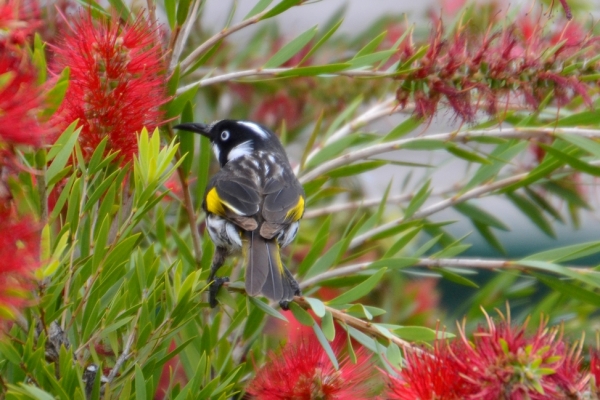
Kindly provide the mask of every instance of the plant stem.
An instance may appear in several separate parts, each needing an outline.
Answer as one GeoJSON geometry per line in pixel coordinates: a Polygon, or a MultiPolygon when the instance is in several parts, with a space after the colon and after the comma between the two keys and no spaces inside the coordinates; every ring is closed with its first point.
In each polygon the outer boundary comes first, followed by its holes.
{"type": "Polygon", "coordinates": [[[301,183],[306,183],[336,168],[376,155],[397,150],[413,142],[418,141],[459,142],[464,143],[469,142],[472,138],[487,137],[491,137],[509,139],[529,139],[538,137],[553,136],[560,134],[569,134],[593,138],[600,138],[600,130],[596,129],[564,128],[509,128],[505,129],[501,129],[479,130],[443,133],[417,137],[405,138],[389,142],[378,144],[345,154],[329,161],[322,163],[317,167],[298,178],[301,183]]]}

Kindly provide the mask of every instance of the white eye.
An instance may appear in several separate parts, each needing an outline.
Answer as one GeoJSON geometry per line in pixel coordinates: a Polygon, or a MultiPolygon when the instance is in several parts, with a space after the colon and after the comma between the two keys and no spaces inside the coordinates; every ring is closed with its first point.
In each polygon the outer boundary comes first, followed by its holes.
{"type": "Polygon", "coordinates": [[[222,131],[220,136],[221,140],[225,141],[229,139],[230,135],[229,131],[225,130],[226,131],[222,131]]]}

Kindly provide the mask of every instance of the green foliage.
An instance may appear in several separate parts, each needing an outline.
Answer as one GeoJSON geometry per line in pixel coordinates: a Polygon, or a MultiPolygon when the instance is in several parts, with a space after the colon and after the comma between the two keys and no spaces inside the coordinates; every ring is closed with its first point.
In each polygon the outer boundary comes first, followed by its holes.
{"type": "MultiPolygon", "coordinates": [[[[338,16],[324,27],[315,26],[286,41],[272,22],[279,14],[310,5],[297,0],[259,0],[245,18],[211,34],[193,23],[202,17],[192,1],[160,1],[173,38],[165,53],[174,56],[166,89],[171,97],[164,107],[166,123],[160,131],[139,133],[137,158],[125,165],[117,152],[106,153],[107,139],[102,140],[89,159],[84,160],[78,139],[81,129],[75,120],[50,147],[37,154],[19,154],[23,165],[41,170],[35,181],[26,170],[9,184],[21,207],[43,216],[40,255],[31,305],[0,341],[0,399],[146,399],[161,395],[175,399],[241,397],[248,381],[269,352],[281,348],[281,324],[297,322],[311,329],[336,369],[341,367],[331,343],[342,334],[369,350],[380,368],[402,367],[405,341],[421,343],[454,336],[454,318],[469,317],[468,329],[482,320],[478,308],[492,309],[511,301],[520,318],[531,313],[534,322],[542,312],[557,320],[568,316],[567,335],[593,328],[600,299],[600,276],[592,258],[600,252],[600,242],[576,243],[521,256],[512,254],[505,240],[520,227],[503,212],[508,206],[545,236],[558,237],[557,223],[577,225],[582,211],[595,209],[581,188],[600,175],[600,119],[577,98],[557,109],[549,99],[533,113],[511,106],[472,125],[437,134],[427,133],[428,121],[417,115],[402,115],[397,100],[403,91],[415,92],[417,83],[401,79],[430,49],[426,36],[413,38],[423,43],[408,58],[399,59],[399,48],[413,31],[391,40],[384,24],[348,39],[335,35],[343,20],[338,16]],[[243,292],[241,259],[231,256],[220,273],[233,279],[218,295],[219,308],[210,310],[206,296],[208,271],[214,247],[203,227],[202,199],[209,178],[215,171],[208,139],[190,134],[172,134],[172,122],[206,121],[224,117],[219,106],[230,104],[228,118],[255,119],[286,135],[291,160],[307,194],[307,209],[296,241],[282,254],[287,266],[297,276],[305,297],[291,303],[289,312],[243,292]],[[460,303],[444,310],[430,279],[465,293],[460,303]],[[259,28],[245,50],[228,37],[232,33],[255,22],[259,28]],[[502,257],[462,257],[480,238],[502,257]],[[479,234],[458,237],[454,219],[465,221],[479,234]],[[458,165],[450,182],[436,175],[450,164],[458,165]],[[92,364],[101,371],[88,382],[83,378],[92,364]],[[371,181],[390,185],[384,190],[372,190],[371,181]],[[502,203],[502,209],[486,204],[486,196],[502,203]],[[538,158],[533,160],[529,149],[533,146],[538,158]],[[373,124],[387,117],[389,124],[373,124]]],[[[60,105],[68,85],[69,69],[64,69],[53,84],[43,116],[48,119],[60,105]]],[[[110,8],[85,0],[93,13],[112,13],[129,22],[137,17],[126,1],[109,0],[110,8]]],[[[43,44],[36,37],[33,53],[37,68],[46,69],[43,44]]],[[[12,77],[0,74],[0,88],[12,77]]],[[[357,357],[349,340],[349,358],[357,357]]]]}

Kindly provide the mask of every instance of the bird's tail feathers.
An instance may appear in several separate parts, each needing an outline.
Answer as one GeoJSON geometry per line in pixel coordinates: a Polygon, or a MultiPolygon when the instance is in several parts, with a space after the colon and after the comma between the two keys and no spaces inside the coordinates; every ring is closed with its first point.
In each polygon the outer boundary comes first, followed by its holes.
{"type": "Polygon", "coordinates": [[[276,301],[288,301],[292,300],[297,291],[297,284],[291,275],[285,268],[281,260],[280,253],[280,249],[276,239],[266,239],[260,235],[258,229],[244,233],[244,256],[246,263],[246,290],[249,295],[255,296],[261,293],[270,299],[276,301]]]}

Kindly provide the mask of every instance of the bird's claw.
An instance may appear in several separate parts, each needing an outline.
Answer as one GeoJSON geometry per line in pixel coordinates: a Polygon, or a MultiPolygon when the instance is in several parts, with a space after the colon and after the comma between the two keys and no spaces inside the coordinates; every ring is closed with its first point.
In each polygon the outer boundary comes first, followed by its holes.
{"type": "Polygon", "coordinates": [[[230,281],[228,277],[215,277],[210,284],[209,291],[209,304],[211,308],[215,308],[218,304],[216,297],[220,288],[226,283],[230,281]]]}

